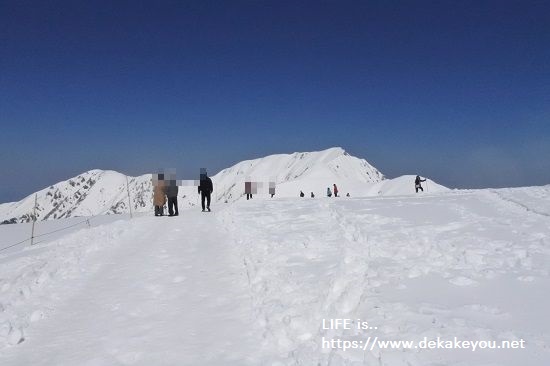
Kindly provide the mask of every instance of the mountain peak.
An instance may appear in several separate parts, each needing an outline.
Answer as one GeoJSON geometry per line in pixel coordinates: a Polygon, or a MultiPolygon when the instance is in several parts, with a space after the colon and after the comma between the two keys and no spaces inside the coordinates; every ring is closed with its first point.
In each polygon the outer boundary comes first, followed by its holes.
{"type": "MultiPolygon", "coordinates": [[[[256,159],[243,161],[223,170],[212,177],[215,188],[213,202],[232,202],[243,197],[245,181],[259,182],[259,186],[267,187],[270,182],[275,182],[277,197],[294,196],[302,190],[322,195],[328,187],[336,183],[358,196],[359,187],[384,180],[383,175],[365,160],[349,155],[342,147],[333,147],[320,151],[271,155],[256,159]]],[[[150,174],[145,174],[128,181],[125,175],[111,170],[92,169],[77,176],[50,186],[36,193],[38,197],[36,214],[39,220],[106,214],[115,214],[128,212],[130,203],[134,211],[145,211],[152,210],[152,187],[150,174]]],[[[31,220],[34,206],[34,193],[21,201],[0,206],[0,222],[27,222],[31,220]]],[[[180,189],[180,208],[196,206],[196,187],[183,185],[180,189]]],[[[264,194],[267,198],[267,188],[264,194]]]]}

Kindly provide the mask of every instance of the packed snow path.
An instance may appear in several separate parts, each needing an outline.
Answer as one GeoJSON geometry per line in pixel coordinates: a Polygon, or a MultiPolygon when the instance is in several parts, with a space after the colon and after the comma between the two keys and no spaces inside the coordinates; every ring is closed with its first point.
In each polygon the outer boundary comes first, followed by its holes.
{"type": "Polygon", "coordinates": [[[21,349],[1,364],[24,365],[113,365],[119,364],[166,365],[230,364],[241,365],[256,351],[259,335],[253,333],[254,328],[249,294],[245,291],[242,262],[235,261],[218,230],[215,216],[188,211],[177,217],[139,218],[132,223],[133,229],[120,237],[120,243],[114,252],[93,265],[100,266],[81,285],[73,283],[79,289],[51,314],[51,318],[39,324],[28,333],[28,340],[19,345],[21,349]]]}
{"type": "Polygon", "coordinates": [[[282,366],[309,365],[336,366],[362,365],[391,366],[513,366],[517,365],[546,366],[550,363],[550,264],[550,186],[515,189],[468,191],[376,198],[257,199],[219,206],[214,214],[183,210],[178,218],[139,217],[79,231],[56,240],[0,259],[0,341],[0,365],[8,365],[259,365],[282,366]],[[526,349],[463,350],[386,348],[358,349],[324,348],[321,340],[365,341],[369,336],[388,341],[454,340],[471,341],[525,341],[526,349]],[[377,330],[323,329],[322,320],[338,318],[367,321],[377,330]]]}

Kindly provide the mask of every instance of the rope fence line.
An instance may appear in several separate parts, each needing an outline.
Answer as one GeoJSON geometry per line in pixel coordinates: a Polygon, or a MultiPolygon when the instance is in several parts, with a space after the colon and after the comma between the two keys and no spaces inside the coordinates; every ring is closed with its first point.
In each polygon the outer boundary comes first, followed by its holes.
{"type": "MultiPolygon", "coordinates": [[[[0,248],[0,252],[16,246],[21,244],[27,241],[31,241],[31,239],[45,236],[71,228],[80,225],[84,223],[87,223],[89,229],[90,225],[90,221],[95,217],[92,217],[74,224],[44,233],[37,235],[32,238],[27,238],[23,240],[13,244],[11,244],[3,248],[0,248]]],[[[35,245],[43,242],[46,240],[42,240],[42,241],[32,244],[35,245]]]]}
{"type": "Polygon", "coordinates": [[[88,227],[89,225],[89,219],[87,219],[85,220],[71,225],[58,229],[54,230],[49,232],[34,236],[34,238],[37,238],[55,233],[61,231],[77,226],[84,223],[88,222],[88,227]]]}
{"type": "MultiPolygon", "coordinates": [[[[0,252],[24,243],[27,241],[31,241],[31,246],[40,243],[44,242],[44,240],[34,243],[34,239],[48,235],[68,229],[79,225],[87,222],[88,228],[90,228],[90,220],[96,217],[94,216],[83,221],[58,229],[45,233],[38,235],[34,235],[34,227],[36,223],[37,194],[35,194],[34,204],[32,217],[33,219],[32,224],[31,237],[23,240],[19,242],[0,248],[0,252]]],[[[133,216],[132,211],[132,206],[130,190],[129,185],[128,175],[124,174],[126,178],[126,187],[128,198],[128,203],[130,214],[130,218],[134,217],[133,216]]],[[[55,207],[57,208],[66,201],[70,197],[66,196],[62,202],[58,203],[55,207]]]]}
{"type": "Polygon", "coordinates": [[[27,241],[29,241],[32,239],[30,238],[26,239],[25,239],[21,241],[10,245],[1,249],[0,248],[0,252],[21,244],[27,241]]]}

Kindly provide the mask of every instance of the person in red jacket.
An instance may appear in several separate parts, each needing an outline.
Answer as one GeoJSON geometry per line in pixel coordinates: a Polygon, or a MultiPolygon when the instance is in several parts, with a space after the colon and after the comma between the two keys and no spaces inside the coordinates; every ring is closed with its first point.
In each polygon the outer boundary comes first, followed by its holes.
{"type": "Polygon", "coordinates": [[[333,188],[334,196],[337,197],[338,197],[338,189],[336,185],[337,184],[333,184],[333,188]]]}

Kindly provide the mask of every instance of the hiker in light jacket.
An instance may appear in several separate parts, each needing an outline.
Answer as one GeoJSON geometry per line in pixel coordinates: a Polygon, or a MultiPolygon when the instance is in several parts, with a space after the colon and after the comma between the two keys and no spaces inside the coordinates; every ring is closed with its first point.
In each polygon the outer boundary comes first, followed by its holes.
{"type": "Polygon", "coordinates": [[[153,179],[153,203],[155,211],[155,216],[163,216],[163,208],[166,203],[166,194],[164,184],[164,178],[163,174],[158,174],[157,179],[153,179]]]}

